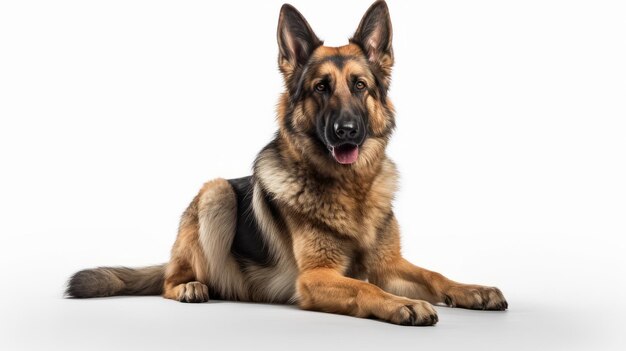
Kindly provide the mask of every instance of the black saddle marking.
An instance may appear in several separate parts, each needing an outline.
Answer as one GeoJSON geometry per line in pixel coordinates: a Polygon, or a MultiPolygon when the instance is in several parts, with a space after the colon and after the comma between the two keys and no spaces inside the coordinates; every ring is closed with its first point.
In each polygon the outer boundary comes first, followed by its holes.
{"type": "Polygon", "coordinates": [[[264,240],[252,207],[252,200],[254,185],[254,180],[252,176],[242,177],[244,178],[230,179],[228,181],[236,194],[237,202],[237,221],[236,232],[232,244],[231,251],[242,268],[251,263],[262,266],[268,266],[271,262],[270,255],[267,244],[264,240]]]}

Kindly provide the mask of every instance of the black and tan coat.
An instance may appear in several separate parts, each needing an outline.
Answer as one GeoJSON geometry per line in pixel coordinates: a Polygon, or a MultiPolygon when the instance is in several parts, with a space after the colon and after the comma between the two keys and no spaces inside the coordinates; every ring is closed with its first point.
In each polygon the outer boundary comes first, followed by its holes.
{"type": "Polygon", "coordinates": [[[274,140],[259,153],[254,164],[252,176],[238,179],[216,179],[206,183],[183,214],[178,235],[168,264],[145,268],[99,268],[78,272],[70,280],[67,292],[72,297],[161,294],[167,298],[185,302],[205,302],[210,298],[230,300],[298,304],[301,308],[364,317],[372,317],[402,325],[434,325],[438,319],[432,303],[475,309],[504,310],[508,305],[498,288],[456,283],[439,274],[414,266],[401,256],[398,223],[391,208],[397,185],[397,172],[394,164],[384,152],[395,125],[393,108],[387,94],[393,60],[391,23],[386,2],[378,1],[369,8],[348,46],[325,47],[296,8],[286,4],[281,9],[278,28],[279,66],[287,87],[280,99],[278,110],[279,129],[274,140]]]}

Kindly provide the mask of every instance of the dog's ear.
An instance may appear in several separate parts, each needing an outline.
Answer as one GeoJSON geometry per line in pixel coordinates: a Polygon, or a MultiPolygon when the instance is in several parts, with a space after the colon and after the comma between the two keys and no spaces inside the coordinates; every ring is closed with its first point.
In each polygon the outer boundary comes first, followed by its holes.
{"type": "Polygon", "coordinates": [[[315,34],[306,20],[299,11],[289,4],[284,4],[281,9],[278,24],[277,37],[279,49],[279,67],[282,73],[288,78],[299,67],[303,66],[308,60],[312,52],[323,43],[315,34]]]}
{"type": "Polygon", "coordinates": [[[390,75],[394,60],[392,46],[392,27],[388,7],[384,0],[380,0],[371,5],[363,17],[357,29],[350,42],[359,45],[364,52],[368,60],[372,63],[378,65],[382,68],[386,75],[390,75]]]}

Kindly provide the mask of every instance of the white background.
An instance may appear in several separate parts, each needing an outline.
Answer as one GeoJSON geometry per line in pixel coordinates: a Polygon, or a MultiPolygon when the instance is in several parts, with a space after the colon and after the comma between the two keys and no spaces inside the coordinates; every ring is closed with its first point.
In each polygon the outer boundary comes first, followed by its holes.
{"type": "MultiPolygon", "coordinates": [[[[123,1],[0,1],[0,278],[0,349],[220,349],[419,348],[454,349],[624,349],[624,236],[626,232],[626,9],[622,1],[388,1],[393,22],[396,65],[390,95],[396,105],[398,128],[389,150],[403,177],[395,208],[403,230],[403,251],[411,261],[459,280],[500,286],[509,300],[511,310],[501,313],[439,308],[440,322],[435,328],[405,328],[374,321],[302,311],[294,307],[219,302],[188,306],[156,297],[62,300],[65,279],[77,269],[102,265],[142,265],[165,262],[176,233],[178,218],[204,181],[216,177],[236,177],[249,174],[252,160],[275,132],[275,104],[283,85],[277,69],[275,31],[281,1],[123,1]]],[[[327,45],[344,45],[354,30],[370,1],[293,1],[327,45]]]]}

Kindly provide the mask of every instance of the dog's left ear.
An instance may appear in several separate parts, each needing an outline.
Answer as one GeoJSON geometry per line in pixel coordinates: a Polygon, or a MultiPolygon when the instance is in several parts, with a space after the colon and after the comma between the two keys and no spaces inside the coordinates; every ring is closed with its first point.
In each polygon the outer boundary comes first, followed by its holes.
{"type": "Polygon", "coordinates": [[[385,1],[380,0],[372,4],[363,17],[355,33],[349,41],[360,46],[364,52],[368,60],[372,63],[380,66],[388,77],[390,75],[394,60],[392,46],[392,26],[388,8],[385,1]]]}

